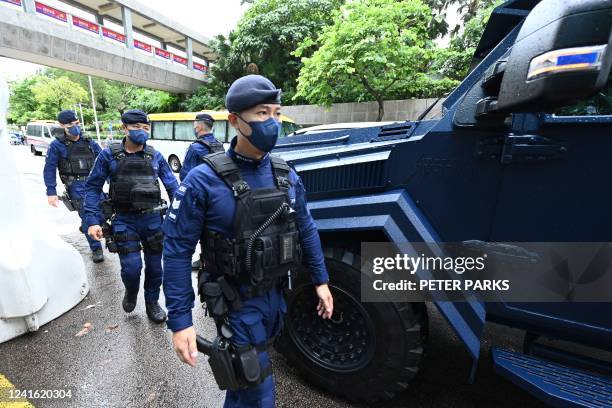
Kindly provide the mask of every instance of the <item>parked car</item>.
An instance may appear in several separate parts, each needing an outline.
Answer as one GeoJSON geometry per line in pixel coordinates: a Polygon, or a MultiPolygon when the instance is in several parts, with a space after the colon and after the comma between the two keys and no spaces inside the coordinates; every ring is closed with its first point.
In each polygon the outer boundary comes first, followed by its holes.
{"type": "Polygon", "coordinates": [[[41,155],[47,151],[50,143],[53,139],[53,129],[61,127],[56,121],[33,121],[28,123],[26,129],[26,134],[27,144],[29,144],[32,154],[37,155],[41,155]]]}

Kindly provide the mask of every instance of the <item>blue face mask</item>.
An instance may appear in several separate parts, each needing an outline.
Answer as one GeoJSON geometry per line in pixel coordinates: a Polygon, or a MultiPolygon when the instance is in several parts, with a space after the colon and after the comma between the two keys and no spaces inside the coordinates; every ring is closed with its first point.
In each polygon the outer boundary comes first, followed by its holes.
{"type": "Polygon", "coordinates": [[[255,122],[247,122],[238,115],[237,116],[251,127],[252,131],[251,135],[247,137],[251,144],[259,150],[266,153],[270,152],[274,148],[281,131],[281,124],[273,118],[270,118],[262,122],[253,121],[255,122]]]}
{"type": "Polygon", "coordinates": [[[80,136],[81,132],[81,127],[78,125],[76,125],[69,128],[68,127],[68,132],[71,136],[75,137],[80,136]]]}
{"type": "Polygon", "coordinates": [[[129,130],[129,139],[134,143],[138,145],[144,145],[148,139],[149,137],[149,133],[144,130],[140,129],[135,129],[137,130],[129,130]]]}

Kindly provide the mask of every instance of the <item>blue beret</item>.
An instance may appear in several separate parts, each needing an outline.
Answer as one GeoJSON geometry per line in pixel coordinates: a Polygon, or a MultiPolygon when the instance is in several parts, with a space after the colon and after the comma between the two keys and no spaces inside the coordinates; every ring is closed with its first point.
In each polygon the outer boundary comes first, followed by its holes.
{"type": "Polygon", "coordinates": [[[74,111],[70,110],[62,110],[58,115],[57,119],[59,123],[64,124],[69,124],[77,120],[78,120],[74,111]]]}
{"type": "Polygon", "coordinates": [[[196,121],[200,121],[209,122],[210,124],[214,123],[214,120],[211,115],[204,113],[199,113],[201,114],[197,114],[195,119],[196,121]]]}
{"type": "Polygon", "coordinates": [[[135,109],[133,110],[129,110],[125,112],[121,115],[121,120],[123,124],[137,124],[139,123],[148,124],[149,120],[147,114],[140,110],[135,109]]]}
{"type": "Polygon", "coordinates": [[[247,75],[236,80],[230,87],[226,96],[226,106],[229,112],[241,112],[254,106],[262,103],[281,104],[281,90],[276,88],[274,84],[268,79],[260,75],[247,75]]]}

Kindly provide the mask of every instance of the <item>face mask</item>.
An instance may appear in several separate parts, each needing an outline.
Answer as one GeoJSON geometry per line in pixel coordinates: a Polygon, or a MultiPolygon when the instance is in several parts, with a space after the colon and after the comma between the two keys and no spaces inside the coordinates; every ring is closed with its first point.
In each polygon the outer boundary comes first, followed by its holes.
{"type": "Polygon", "coordinates": [[[68,127],[68,132],[71,136],[75,137],[80,136],[81,132],[81,127],[78,125],[76,125],[69,128],[68,127]]]}
{"type": "Polygon", "coordinates": [[[270,118],[262,122],[247,122],[239,116],[238,117],[250,126],[252,130],[251,136],[246,136],[252,145],[261,151],[267,153],[271,151],[274,147],[281,131],[281,124],[273,118],[270,118]]]}
{"type": "Polygon", "coordinates": [[[145,144],[149,137],[149,133],[144,130],[140,129],[135,129],[137,130],[129,130],[129,137],[132,142],[138,145],[142,145],[145,144]]]}

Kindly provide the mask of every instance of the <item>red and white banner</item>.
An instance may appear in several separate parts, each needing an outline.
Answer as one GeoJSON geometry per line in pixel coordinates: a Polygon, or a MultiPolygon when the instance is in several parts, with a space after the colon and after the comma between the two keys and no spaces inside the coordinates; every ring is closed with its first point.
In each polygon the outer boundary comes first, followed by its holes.
{"type": "Polygon", "coordinates": [[[159,48],[155,48],[155,55],[156,55],[165,59],[171,60],[170,59],[172,58],[172,54],[171,53],[159,48]]]}
{"type": "Polygon", "coordinates": [[[173,55],[173,60],[178,63],[185,65],[187,65],[188,64],[188,60],[185,58],[175,55],[173,55]]]}
{"type": "Polygon", "coordinates": [[[126,40],[125,36],[121,34],[103,27],[102,30],[103,36],[120,42],[125,43],[126,40]]]}
{"type": "Polygon", "coordinates": [[[3,2],[18,6],[22,6],[22,4],[21,0],[0,0],[0,2],[3,2]]]}
{"type": "Polygon", "coordinates": [[[208,70],[208,68],[206,65],[195,62],[193,64],[193,68],[200,71],[205,72],[209,71],[208,70]]]}
{"type": "Polygon", "coordinates": [[[86,20],[76,16],[72,16],[73,24],[75,26],[97,34],[99,33],[99,25],[86,20]]]}
{"type": "Polygon", "coordinates": [[[152,46],[138,40],[134,40],[134,44],[135,48],[151,53],[152,51],[152,46]]]}
{"type": "Polygon", "coordinates": [[[51,7],[39,2],[35,2],[36,12],[63,22],[67,22],[67,13],[57,9],[51,7]]]}

